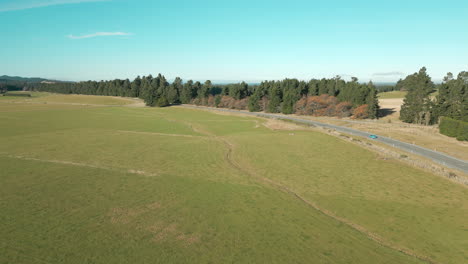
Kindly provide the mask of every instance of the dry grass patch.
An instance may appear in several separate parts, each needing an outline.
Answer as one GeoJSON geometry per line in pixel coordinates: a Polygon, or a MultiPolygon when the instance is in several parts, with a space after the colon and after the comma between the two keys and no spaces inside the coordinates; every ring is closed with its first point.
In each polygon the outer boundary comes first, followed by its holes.
{"type": "Polygon", "coordinates": [[[287,122],[275,119],[267,119],[266,122],[263,123],[264,126],[272,130],[285,130],[289,131],[296,130],[304,130],[305,128],[304,126],[300,126],[290,122],[287,122]]]}
{"type": "Polygon", "coordinates": [[[388,117],[373,121],[353,121],[353,120],[324,117],[298,116],[300,118],[347,127],[398,140],[408,143],[413,144],[429,149],[444,153],[451,156],[468,161],[468,142],[459,141],[453,138],[440,134],[437,125],[431,126],[416,125],[404,123],[398,120],[398,117],[388,117]],[[387,120],[393,120],[390,122],[387,120]]]}
{"type": "Polygon", "coordinates": [[[152,233],[152,237],[151,241],[158,243],[162,243],[169,240],[181,242],[184,246],[189,246],[200,241],[200,235],[196,234],[187,234],[179,230],[176,222],[168,223],[164,221],[158,220],[155,221],[154,216],[150,217],[145,217],[146,214],[162,209],[163,207],[159,202],[155,202],[146,205],[134,208],[112,208],[108,215],[112,224],[132,226],[136,230],[152,233]]]}
{"type": "Polygon", "coordinates": [[[155,203],[147,204],[147,205],[135,208],[112,208],[108,215],[110,218],[110,222],[114,224],[128,224],[133,221],[139,216],[146,213],[150,212],[150,211],[159,209],[163,206],[158,202],[153,202],[155,203]]]}
{"type": "Polygon", "coordinates": [[[414,125],[402,123],[350,123],[348,127],[364,131],[368,131],[378,135],[385,136],[405,142],[448,154],[457,158],[465,160],[468,160],[468,142],[463,142],[446,136],[439,133],[437,126],[428,126],[414,125]]]}

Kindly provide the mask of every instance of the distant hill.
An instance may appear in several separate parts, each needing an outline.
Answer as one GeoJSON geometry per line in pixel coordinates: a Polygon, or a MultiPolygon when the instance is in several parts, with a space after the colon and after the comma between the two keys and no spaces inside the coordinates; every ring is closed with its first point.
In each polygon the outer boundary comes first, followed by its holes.
{"type": "Polygon", "coordinates": [[[15,76],[11,76],[3,75],[4,76],[0,76],[0,82],[13,82],[32,83],[51,82],[60,82],[55,80],[50,80],[42,78],[35,77],[31,78],[15,76]]]}

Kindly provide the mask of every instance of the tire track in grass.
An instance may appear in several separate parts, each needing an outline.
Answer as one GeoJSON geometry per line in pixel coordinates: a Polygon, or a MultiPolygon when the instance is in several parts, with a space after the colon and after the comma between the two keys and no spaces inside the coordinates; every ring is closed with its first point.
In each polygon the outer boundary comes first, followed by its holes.
{"type": "Polygon", "coordinates": [[[286,186],[270,179],[256,174],[255,172],[245,169],[241,166],[233,159],[232,154],[234,150],[234,145],[224,138],[218,137],[224,144],[228,148],[225,157],[228,163],[233,167],[242,173],[274,187],[278,190],[288,194],[292,196],[309,207],[355,230],[367,237],[369,239],[384,247],[400,252],[408,256],[413,257],[425,262],[432,264],[439,264],[439,263],[426,256],[418,254],[410,249],[393,244],[385,240],[385,239],[361,226],[334,214],[330,211],[319,206],[315,203],[306,199],[286,186]]]}
{"type": "Polygon", "coordinates": [[[265,177],[257,175],[257,174],[249,170],[245,169],[236,162],[232,156],[234,149],[234,145],[226,139],[200,127],[200,124],[195,125],[190,122],[171,119],[171,121],[185,124],[195,132],[204,135],[221,143],[226,146],[226,151],[224,158],[231,167],[243,174],[274,187],[276,189],[292,196],[309,207],[349,227],[362,234],[370,240],[375,242],[379,245],[399,252],[406,255],[431,264],[439,264],[439,263],[426,256],[421,255],[407,248],[392,244],[376,234],[359,225],[355,224],[344,218],[337,216],[328,210],[321,208],[315,203],[306,199],[286,186],[265,177]]]}
{"type": "Polygon", "coordinates": [[[225,145],[227,150],[225,154],[225,159],[229,165],[243,174],[274,187],[276,189],[292,196],[310,208],[314,209],[322,214],[335,220],[349,227],[362,234],[369,239],[384,247],[394,250],[406,255],[431,264],[439,264],[439,263],[426,256],[417,253],[410,249],[390,243],[378,235],[368,230],[364,227],[354,223],[344,218],[337,216],[330,211],[319,206],[315,203],[306,199],[291,189],[284,185],[262,176],[250,170],[244,168],[238,164],[232,156],[234,149],[234,145],[224,137],[218,136],[210,132],[193,125],[194,124],[186,122],[195,132],[209,136],[217,140],[225,145]]]}
{"type": "Polygon", "coordinates": [[[135,169],[129,169],[125,170],[114,168],[109,167],[90,164],[84,163],[70,162],[72,161],[55,160],[41,159],[37,158],[29,157],[18,155],[12,155],[5,153],[0,153],[0,155],[4,157],[25,160],[30,161],[34,161],[50,163],[60,164],[81,167],[85,167],[89,168],[106,170],[111,171],[122,173],[127,173],[140,175],[152,177],[154,176],[158,176],[158,174],[156,173],[150,173],[143,171],[135,169]]]}
{"type": "Polygon", "coordinates": [[[188,135],[182,134],[161,133],[155,132],[150,132],[132,131],[122,130],[118,130],[115,132],[124,133],[137,134],[152,135],[163,136],[178,137],[193,138],[210,139],[209,137],[205,136],[188,135]]]}

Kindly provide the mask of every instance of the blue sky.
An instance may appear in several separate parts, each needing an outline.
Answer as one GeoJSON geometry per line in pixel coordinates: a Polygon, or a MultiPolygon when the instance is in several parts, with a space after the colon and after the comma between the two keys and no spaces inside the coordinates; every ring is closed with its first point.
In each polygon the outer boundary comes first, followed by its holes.
{"type": "Polygon", "coordinates": [[[409,0],[378,1],[362,0],[349,1],[341,0],[276,1],[240,0],[235,1],[205,0],[192,1],[122,0],[95,1],[91,0],[0,0],[0,74],[41,77],[65,80],[95,80],[119,78],[133,78],[139,75],[163,73],[170,79],[180,75],[183,79],[240,80],[255,81],[267,79],[281,79],[286,77],[304,79],[328,77],[340,75],[346,78],[356,76],[363,81],[372,80],[377,82],[394,81],[425,66],[434,80],[439,80],[449,71],[456,73],[468,69],[468,0],[431,1],[409,0]]]}

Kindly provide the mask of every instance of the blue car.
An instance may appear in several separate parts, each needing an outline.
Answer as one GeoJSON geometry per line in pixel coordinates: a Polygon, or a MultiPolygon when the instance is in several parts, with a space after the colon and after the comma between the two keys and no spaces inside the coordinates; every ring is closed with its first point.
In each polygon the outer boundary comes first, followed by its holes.
{"type": "Polygon", "coordinates": [[[373,139],[377,139],[379,137],[376,135],[369,135],[369,138],[373,139]]]}

